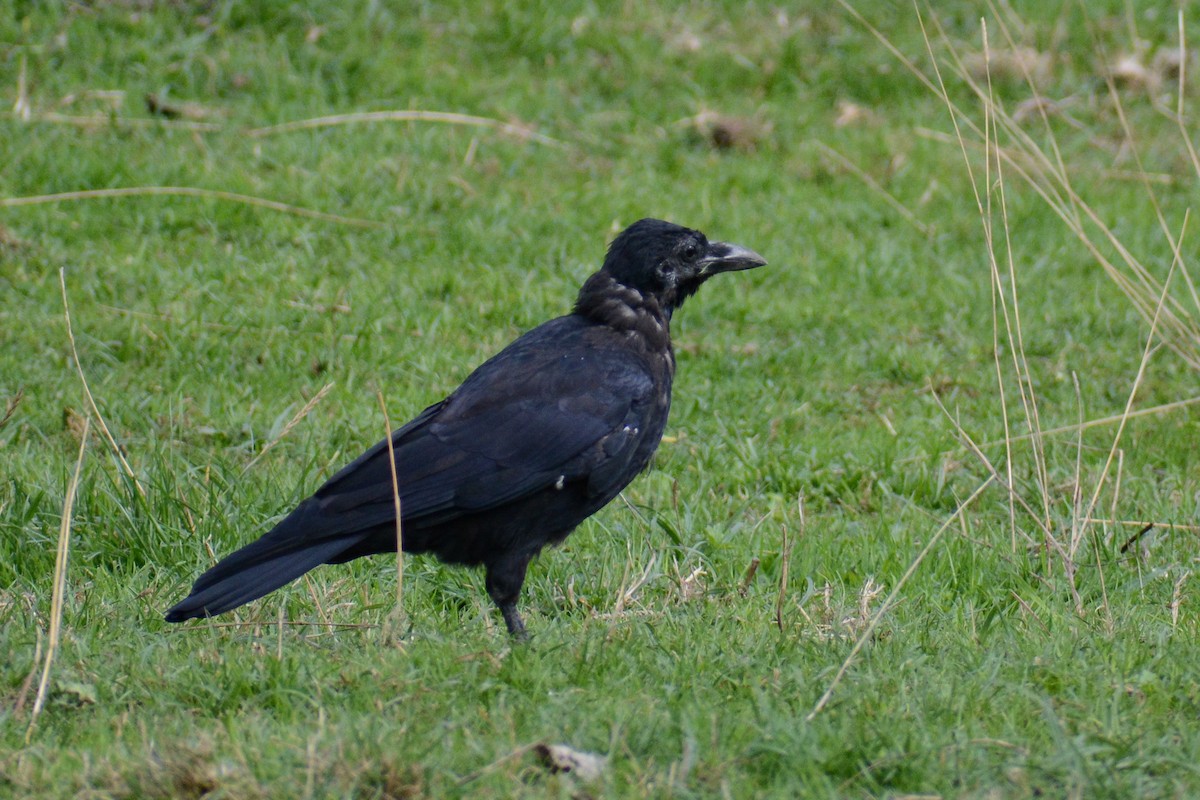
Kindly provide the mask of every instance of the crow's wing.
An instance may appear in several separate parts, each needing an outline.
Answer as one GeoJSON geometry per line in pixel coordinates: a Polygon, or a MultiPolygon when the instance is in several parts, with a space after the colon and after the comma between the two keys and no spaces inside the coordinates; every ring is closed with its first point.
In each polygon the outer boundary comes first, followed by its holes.
{"type": "MultiPolygon", "coordinates": [[[[631,479],[639,466],[632,463],[639,443],[661,425],[648,424],[655,409],[655,383],[645,362],[624,349],[596,347],[587,337],[587,326],[575,317],[563,317],[534,329],[477,369],[449,398],[430,408],[392,435],[404,523],[441,522],[465,513],[486,511],[520,499],[562,481],[589,480],[588,489],[594,495],[616,491],[631,479]]],[[[386,439],[330,479],[310,500],[323,521],[326,535],[367,529],[390,521],[394,514],[391,477],[386,439]]]]}

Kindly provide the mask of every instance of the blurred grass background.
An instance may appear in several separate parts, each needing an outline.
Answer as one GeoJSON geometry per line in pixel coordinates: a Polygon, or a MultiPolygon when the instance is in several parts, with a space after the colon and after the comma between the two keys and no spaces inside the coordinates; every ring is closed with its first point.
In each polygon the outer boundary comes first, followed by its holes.
{"type": "MultiPolygon", "coordinates": [[[[1025,515],[996,483],[958,517],[904,585],[904,570],[990,471],[961,445],[935,394],[976,441],[996,441],[1025,433],[1007,340],[994,347],[993,285],[1020,302],[1027,387],[1045,430],[1121,414],[1134,386],[1151,326],[1069,229],[1011,170],[1003,175],[1013,272],[993,283],[983,225],[947,108],[846,8],[709,2],[671,4],[497,3],[15,3],[0,20],[0,308],[0,538],[0,791],[17,797],[876,796],[1190,796],[1197,790],[1197,630],[1193,596],[1198,483],[1194,405],[1095,427],[985,449],[1036,513],[1025,515]],[[649,474],[532,568],[523,603],[535,642],[515,649],[499,630],[479,575],[410,559],[401,639],[388,635],[396,568],[387,557],[324,570],[215,624],[169,628],[160,616],[214,557],[250,540],[383,433],[377,390],[398,422],[437,400],[513,336],[568,308],[615,231],[642,216],[660,216],[757,249],[771,266],[711,285],[674,319],[679,368],[669,433],[649,474]],[[63,271],[80,366],[137,484],[92,427],[73,513],[62,632],[42,713],[30,713],[47,648],[56,542],[87,405],[66,334],[59,274],[63,271]],[[58,192],[168,186],[242,195],[347,218],[325,221],[218,196],[133,196],[32,202],[58,192]],[[384,109],[453,112],[497,123],[381,122],[271,132],[269,125],[384,109]],[[610,757],[600,781],[547,773],[525,747],[555,741],[610,757]],[[1079,512],[1100,484],[1099,518],[1158,524],[1124,549],[1143,526],[1086,522],[1079,512]],[[859,638],[870,634],[825,708],[806,719],[859,638]],[[1085,533],[1068,560],[1051,545],[1085,533]],[[793,543],[783,587],[785,529],[793,543]]],[[[1182,61],[1176,11],[1142,4],[940,5],[933,11],[868,1],[853,8],[931,78],[936,56],[952,99],[982,126],[986,113],[962,76],[984,80],[980,19],[988,19],[993,97],[1045,153],[1058,146],[1076,192],[1161,282],[1173,258],[1144,182],[1177,236],[1200,184],[1175,118],[1182,65],[1186,106],[1195,107],[1194,19],[1185,18],[1182,61]],[[1042,127],[1025,71],[1050,105],[1042,127]]],[[[1193,399],[1196,367],[1160,345],[1136,385],[1135,411],[1193,399]]],[[[1184,234],[1170,293],[1187,309],[1192,234],[1184,234]]],[[[981,191],[983,142],[966,137],[981,191]]]]}

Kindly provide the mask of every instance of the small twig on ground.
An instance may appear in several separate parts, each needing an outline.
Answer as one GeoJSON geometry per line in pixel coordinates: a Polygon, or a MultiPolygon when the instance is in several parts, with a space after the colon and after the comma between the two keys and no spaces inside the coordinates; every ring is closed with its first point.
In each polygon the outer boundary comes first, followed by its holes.
{"type": "Polygon", "coordinates": [[[1133,545],[1137,543],[1157,525],[1152,522],[1146,524],[1135,534],[1126,540],[1119,550],[1120,554],[1125,554],[1133,545]]]}

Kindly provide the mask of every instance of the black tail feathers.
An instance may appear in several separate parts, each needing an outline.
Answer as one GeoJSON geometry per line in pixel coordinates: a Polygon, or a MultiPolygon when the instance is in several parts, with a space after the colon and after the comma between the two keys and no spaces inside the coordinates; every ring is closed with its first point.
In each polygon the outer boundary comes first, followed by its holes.
{"type": "Polygon", "coordinates": [[[286,584],[360,543],[360,536],[320,540],[297,548],[295,542],[271,540],[265,537],[227,556],[197,579],[189,596],[168,610],[165,616],[166,621],[175,622],[221,614],[261,597],[286,584]]]}

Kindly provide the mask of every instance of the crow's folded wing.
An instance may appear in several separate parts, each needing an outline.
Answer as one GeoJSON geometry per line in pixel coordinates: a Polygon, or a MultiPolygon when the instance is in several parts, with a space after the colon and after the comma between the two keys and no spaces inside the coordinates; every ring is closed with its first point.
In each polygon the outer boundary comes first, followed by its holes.
{"type": "MultiPolygon", "coordinates": [[[[429,408],[392,436],[404,522],[440,522],[465,513],[494,509],[565,481],[587,480],[592,495],[607,493],[627,483],[639,467],[633,461],[640,442],[657,427],[646,418],[655,411],[655,383],[645,363],[623,350],[590,347],[575,325],[560,325],[566,317],[535,329],[480,367],[449,398],[429,408]]],[[[330,479],[310,501],[332,530],[342,533],[387,523],[393,514],[391,473],[384,440],[330,479]]]]}

